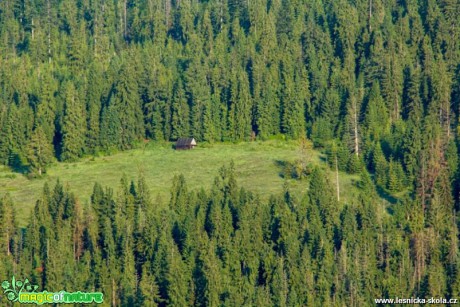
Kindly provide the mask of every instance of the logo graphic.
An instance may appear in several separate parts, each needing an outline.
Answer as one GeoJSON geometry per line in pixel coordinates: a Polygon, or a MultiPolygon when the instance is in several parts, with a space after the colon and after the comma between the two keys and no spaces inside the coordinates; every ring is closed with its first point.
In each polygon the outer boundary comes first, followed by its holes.
{"type": "Polygon", "coordinates": [[[23,303],[34,303],[39,305],[59,303],[63,304],[88,303],[103,303],[103,294],[99,292],[83,292],[79,291],[75,292],[68,292],[64,291],[56,292],[47,292],[49,291],[36,292],[38,285],[32,285],[27,278],[24,281],[18,280],[13,275],[11,282],[7,280],[3,281],[1,285],[4,294],[9,301],[23,303]]]}

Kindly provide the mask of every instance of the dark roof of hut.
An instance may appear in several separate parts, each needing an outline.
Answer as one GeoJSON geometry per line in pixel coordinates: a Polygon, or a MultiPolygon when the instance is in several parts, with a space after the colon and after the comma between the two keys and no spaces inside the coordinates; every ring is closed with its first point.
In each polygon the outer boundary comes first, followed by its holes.
{"type": "Polygon", "coordinates": [[[185,146],[195,146],[196,144],[195,139],[193,138],[179,138],[176,143],[176,146],[180,147],[185,146]]]}

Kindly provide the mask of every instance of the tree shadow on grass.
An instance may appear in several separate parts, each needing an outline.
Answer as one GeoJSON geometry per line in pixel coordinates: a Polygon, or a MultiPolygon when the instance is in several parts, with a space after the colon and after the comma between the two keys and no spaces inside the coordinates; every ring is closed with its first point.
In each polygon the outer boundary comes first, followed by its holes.
{"type": "Polygon", "coordinates": [[[10,158],[10,167],[13,172],[23,174],[28,174],[29,172],[29,168],[26,164],[23,158],[22,160],[19,154],[13,153],[10,158]]]}
{"type": "Polygon", "coordinates": [[[391,204],[396,204],[398,202],[398,198],[395,197],[380,187],[377,187],[377,192],[380,197],[384,199],[391,204]]]}
{"type": "Polygon", "coordinates": [[[281,178],[286,178],[286,173],[285,175],[286,167],[287,167],[289,163],[287,161],[279,160],[275,160],[274,162],[275,166],[277,166],[279,171],[278,174],[281,178]]]}

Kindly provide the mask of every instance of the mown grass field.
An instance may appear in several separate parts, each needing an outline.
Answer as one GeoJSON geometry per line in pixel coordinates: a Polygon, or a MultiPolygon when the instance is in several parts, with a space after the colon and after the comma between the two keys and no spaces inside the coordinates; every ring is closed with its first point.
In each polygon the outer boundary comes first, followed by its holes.
{"type": "MultiPolygon", "coordinates": [[[[232,144],[225,144],[203,145],[189,151],[175,151],[170,144],[150,144],[144,149],[136,149],[118,153],[108,156],[86,158],[76,163],[57,163],[50,167],[46,175],[39,179],[29,179],[23,175],[15,173],[4,167],[0,169],[0,196],[9,192],[14,201],[18,218],[21,225],[25,224],[30,213],[46,182],[53,186],[58,178],[74,192],[82,202],[88,202],[95,182],[117,189],[121,178],[124,173],[130,180],[137,180],[139,173],[143,174],[150,188],[153,199],[160,197],[164,201],[169,200],[169,192],[174,175],[183,174],[190,189],[209,188],[222,165],[234,161],[239,185],[259,194],[263,199],[272,194],[282,191],[285,179],[281,176],[283,162],[293,162],[300,157],[298,143],[293,141],[271,140],[273,141],[232,144]]],[[[352,182],[359,177],[341,173],[340,180],[342,200],[353,197],[355,188],[352,182]]],[[[309,187],[307,182],[288,178],[292,190],[299,195],[309,187]]],[[[325,166],[318,151],[311,150],[308,157],[312,163],[325,166]]],[[[329,170],[331,182],[335,184],[335,174],[329,170]]]]}

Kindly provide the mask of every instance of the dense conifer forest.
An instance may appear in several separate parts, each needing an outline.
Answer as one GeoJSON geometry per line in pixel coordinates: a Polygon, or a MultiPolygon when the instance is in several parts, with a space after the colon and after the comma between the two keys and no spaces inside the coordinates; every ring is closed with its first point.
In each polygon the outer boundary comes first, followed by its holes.
{"type": "Polygon", "coordinates": [[[44,289],[101,290],[106,306],[333,306],[367,306],[380,297],[460,297],[460,181],[458,151],[460,136],[460,0],[207,0],[1,0],[0,5],[0,163],[31,178],[43,176],[52,163],[77,161],[82,157],[136,148],[148,140],[165,142],[192,135],[199,142],[235,142],[275,138],[308,139],[326,155],[330,169],[359,175],[357,200],[347,204],[336,199],[334,185],[320,166],[306,171],[308,189],[301,197],[293,196],[286,184],[283,195],[272,195],[267,202],[245,187],[237,187],[233,163],[223,165],[212,186],[188,191],[184,177],[178,175],[172,184],[170,200],[154,199],[141,174],[135,183],[122,176],[118,189],[95,184],[90,203],[76,197],[64,184],[46,185],[25,229],[15,223],[15,205],[9,196],[0,190],[0,282],[15,274],[25,276],[44,289]],[[380,197],[392,198],[391,205],[383,206],[375,201],[380,197]]]}

